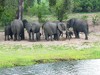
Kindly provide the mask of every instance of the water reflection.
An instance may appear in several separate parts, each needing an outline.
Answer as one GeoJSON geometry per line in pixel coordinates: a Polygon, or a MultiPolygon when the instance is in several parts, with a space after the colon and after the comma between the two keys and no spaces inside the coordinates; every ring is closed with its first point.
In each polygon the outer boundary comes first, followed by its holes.
{"type": "Polygon", "coordinates": [[[89,60],[75,61],[69,61],[54,63],[42,64],[30,66],[24,67],[20,67],[10,68],[4,69],[0,69],[0,75],[100,75],[100,61],[99,59],[97,60],[89,60]]]}

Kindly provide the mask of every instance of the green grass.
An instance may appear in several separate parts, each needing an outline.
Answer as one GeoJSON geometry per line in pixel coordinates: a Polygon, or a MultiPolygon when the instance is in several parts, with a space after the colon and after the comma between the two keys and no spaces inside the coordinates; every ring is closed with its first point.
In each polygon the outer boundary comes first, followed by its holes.
{"type": "Polygon", "coordinates": [[[41,63],[54,62],[68,60],[75,60],[90,59],[96,59],[100,58],[100,43],[93,43],[91,46],[90,45],[89,43],[88,46],[90,46],[90,47],[85,47],[86,45],[81,46],[77,47],[79,46],[69,46],[65,45],[59,46],[58,45],[52,46],[36,45],[32,45],[31,47],[19,45],[0,45],[0,67],[7,67],[22,66],[36,64],[41,63]],[[83,48],[80,48],[81,47],[83,48]]]}

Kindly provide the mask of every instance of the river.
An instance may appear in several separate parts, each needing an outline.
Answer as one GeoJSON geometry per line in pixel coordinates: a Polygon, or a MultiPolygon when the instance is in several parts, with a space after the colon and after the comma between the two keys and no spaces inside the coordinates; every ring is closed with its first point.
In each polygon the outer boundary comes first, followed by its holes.
{"type": "Polygon", "coordinates": [[[74,61],[76,60],[70,61],[65,61],[53,63],[42,64],[38,64],[30,66],[23,66],[11,68],[1,68],[0,71],[0,75],[100,75],[100,59],[95,59],[97,60],[82,60],[74,61]]]}

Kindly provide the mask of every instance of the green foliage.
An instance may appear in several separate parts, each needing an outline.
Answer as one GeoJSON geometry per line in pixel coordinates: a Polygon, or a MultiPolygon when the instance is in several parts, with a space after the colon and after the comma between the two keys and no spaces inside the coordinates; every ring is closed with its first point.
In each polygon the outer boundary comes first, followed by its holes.
{"type": "Polygon", "coordinates": [[[49,6],[55,6],[57,1],[58,0],[49,0],[49,6]]]}
{"type": "Polygon", "coordinates": [[[28,12],[28,8],[34,6],[35,2],[35,0],[24,0],[24,11],[25,13],[28,12]]]}
{"type": "MultiPolygon", "coordinates": [[[[45,16],[49,17],[49,15],[55,16],[59,21],[63,21],[61,20],[66,19],[67,21],[69,13],[71,13],[72,9],[74,13],[75,12],[96,12],[100,11],[100,0],[24,0],[24,11],[25,15],[32,16],[37,16],[40,22],[42,21],[46,21],[47,17],[46,19],[45,16]],[[74,9],[73,7],[74,5],[74,9]]],[[[7,21],[7,23],[11,21],[15,18],[16,14],[16,11],[18,7],[18,0],[0,0],[0,26],[1,24],[4,25],[7,21]]],[[[81,17],[84,19],[86,19],[86,16],[81,17]]],[[[94,23],[95,25],[95,20],[94,23]]]]}
{"type": "Polygon", "coordinates": [[[55,13],[57,17],[58,20],[61,21],[63,20],[66,13],[67,13],[67,14],[71,12],[72,10],[73,3],[72,0],[57,0],[55,7],[55,13]]]}
{"type": "Polygon", "coordinates": [[[5,0],[4,6],[4,10],[1,17],[2,25],[8,24],[9,23],[15,18],[16,14],[17,7],[18,3],[16,0],[5,0]]]}
{"type": "Polygon", "coordinates": [[[6,0],[0,0],[0,19],[1,21],[1,17],[4,10],[4,1],[6,0]]]}
{"type": "Polygon", "coordinates": [[[74,12],[95,12],[100,11],[100,0],[73,0],[74,2],[74,12]]]}
{"type": "Polygon", "coordinates": [[[40,4],[41,2],[41,0],[37,0],[37,3],[40,4]]]}
{"type": "Polygon", "coordinates": [[[69,16],[66,12],[66,15],[65,13],[63,19],[66,20],[68,20],[69,16]]]}
{"type": "Polygon", "coordinates": [[[46,3],[42,2],[39,4],[35,4],[32,8],[28,8],[29,13],[32,14],[33,17],[34,15],[37,16],[40,22],[44,19],[42,19],[43,17],[43,15],[48,14],[50,14],[49,9],[49,7],[46,3]]]}

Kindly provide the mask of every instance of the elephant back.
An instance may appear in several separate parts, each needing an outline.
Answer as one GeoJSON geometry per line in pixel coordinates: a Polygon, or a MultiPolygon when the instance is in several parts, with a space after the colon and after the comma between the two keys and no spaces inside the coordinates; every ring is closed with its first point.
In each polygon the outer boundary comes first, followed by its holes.
{"type": "Polygon", "coordinates": [[[41,26],[39,22],[33,22],[32,25],[32,31],[36,33],[40,32],[40,28],[41,26]]]}
{"type": "Polygon", "coordinates": [[[57,32],[57,23],[48,21],[48,22],[45,23],[43,27],[44,31],[48,33],[50,35],[58,33],[57,32]]]}
{"type": "Polygon", "coordinates": [[[11,29],[13,33],[17,33],[18,30],[20,32],[22,30],[23,26],[23,24],[21,20],[17,19],[16,19],[12,21],[11,24],[11,29]]]}

